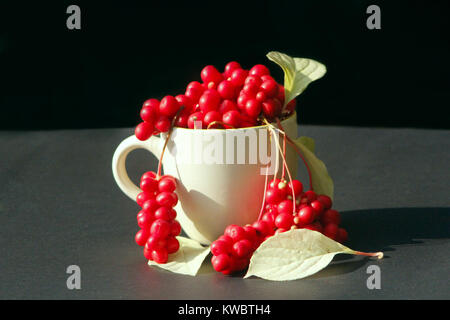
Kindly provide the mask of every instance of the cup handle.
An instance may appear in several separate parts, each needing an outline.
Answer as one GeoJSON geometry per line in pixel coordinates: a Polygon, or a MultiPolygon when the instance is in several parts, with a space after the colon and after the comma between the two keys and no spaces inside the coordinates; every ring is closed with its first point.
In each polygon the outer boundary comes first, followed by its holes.
{"type": "Polygon", "coordinates": [[[130,198],[135,201],[137,196],[142,190],[131,181],[126,170],[126,159],[129,153],[134,150],[140,148],[146,149],[158,158],[159,158],[161,151],[160,138],[153,136],[145,141],[141,141],[136,138],[134,134],[121,142],[114,153],[112,161],[112,168],[114,179],[121,190],[130,198]]]}

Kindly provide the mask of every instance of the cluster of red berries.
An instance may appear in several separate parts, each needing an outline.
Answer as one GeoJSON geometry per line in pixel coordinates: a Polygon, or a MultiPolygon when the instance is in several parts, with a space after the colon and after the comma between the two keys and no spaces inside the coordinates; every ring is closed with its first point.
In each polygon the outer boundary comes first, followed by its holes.
{"type": "Polygon", "coordinates": [[[283,85],[277,83],[270,74],[269,68],[261,64],[255,65],[249,70],[243,69],[238,62],[232,61],[226,65],[222,74],[212,65],[205,66],[201,72],[202,82],[194,81],[187,86],[185,93],[175,96],[166,96],[159,101],[155,99],[150,99],[144,102],[140,115],[143,121],[136,127],[135,132],[136,137],[141,140],[146,140],[152,135],[169,131],[171,124],[179,109],[183,106],[183,109],[178,116],[175,126],[193,129],[198,128],[235,128],[255,126],[259,121],[258,117],[261,113],[269,120],[279,117],[284,113],[289,114],[295,109],[296,103],[295,99],[288,103],[284,111],[285,93],[283,85]]]}
{"type": "Polygon", "coordinates": [[[211,250],[213,256],[211,261],[215,270],[224,274],[230,274],[234,272],[243,270],[248,267],[251,256],[263,241],[277,233],[285,232],[292,229],[304,228],[320,232],[326,236],[336,241],[343,242],[347,240],[348,235],[345,229],[339,228],[340,216],[338,211],[331,209],[332,201],[327,195],[318,195],[312,190],[304,192],[302,183],[296,179],[288,183],[284,180],[274,179],[269,184],[265,192],[264,211],[260,219],[251,225],[242,226],[231,225],[226,228],[224,234],[211,244],[211,250]]]}
{"type": "Polygon", "coordinates": [[[144,255],[147,259],[152,260],[158,263],[166,263],[168,260],[168,255],[177,252],[180,246],[176,237],[181,233],[181,227],[179,223],[176,219],[177,214],[173,207],[178,203],[178,198],[175,192],[176,186],[176,179],[169,175],[158,177],[156,173],[151,171],[145,173],[141,178],[140,187],[142,192],[138,194],[136,200],[138,204],[142,209],[137,215],[137,221],[140,228],[135,237],[136,243],[140,246],[144,246],[144,255]]]}

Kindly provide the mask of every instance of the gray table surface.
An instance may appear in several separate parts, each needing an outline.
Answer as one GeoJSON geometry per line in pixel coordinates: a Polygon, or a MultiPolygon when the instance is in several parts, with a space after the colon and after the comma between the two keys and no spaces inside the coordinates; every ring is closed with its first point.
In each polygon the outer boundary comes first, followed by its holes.
{"type": "MultiPolygon", "coordinates": [[[[450,233],[450,151],[450,132],[441,130],[397,129],[302,126],[299,134],[315,137],[317,154],[326,164],[335,183],[335,208],[342,212],[343,223],[350,235],[348,246],[354,249],[368,251],[384,251],[386,256],[382,260],[345,256],[337,257],[327,268],[308,278],[289,282],[272,282],[256,278],[244,279],[238,276],[224,276],[214,272],[209,264],[205,265],[197,277],[184,276],[149,267],[142,255],[142,249],[135,244],[134,235],[137,230],[136,217],[139,207],[119,190],[112,177],[111,162],[113,152],[121,140],[132,134],[132,129],[115,129],[9,132],[0,132],[0,299],[449,299],[450,233]],[[81,290],[68,290],[66,267],[77,264],[81,269],[81,290]],[[379,265],[381,272],[381,289],[369,290],[366,285],[368,265],[379,265]]],[[[144,171],[156,169],[156,159],[142,149],[130,154],[127,164],[130,175],[135,182],[144,171]]],[[[303,169],[299,176],[306,182],[303,169]]]]}

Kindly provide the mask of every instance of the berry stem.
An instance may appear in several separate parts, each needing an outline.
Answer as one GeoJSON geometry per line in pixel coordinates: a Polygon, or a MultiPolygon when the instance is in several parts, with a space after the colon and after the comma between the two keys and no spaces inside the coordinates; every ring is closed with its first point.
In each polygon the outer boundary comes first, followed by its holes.
{"type": "Polygon", "coordinates": [[[207,127],[207,129],[209,129],[214,125],[218,124],[222,125],[224,129],[228,129],[225,127],[228,126],[232,129],[236,129],[236,128],[221,121],[212,121],[207,127]]]}
{"type": "Polygon", "coordinates": [[[383,252],[368,253],[359,251],[353,251],[352,253],[357,255],[373,257],[377,257],[378,259],[382,259],[384,255],[383,252]]]}
{"type": "MultiPolygon", "coordinates": [[[[308,164],[307,163],[300,150],[293,140],[285,133],[286,138],[288,142],[293,148],[297,153],[302,160],[307,170],[309,178],[309,182],[310,190],[313,191],[314,191],[312,181],[312,176],[311,171],[308,164]]],[[[279,118],[276,118],[277,122],[277,124],[280,128],[280,129],[284,131],[280,121],[279,118]]]]}
{"type": "MultiPolygon", "coordinates": [[[[289,168],[287,164],[286,158],[282,151],[277,139],[276,140],[276,145],[280,154],[281,154],[283,162],[283,168],[284,170],[285,168],[289,178],[289,181],[292,185],[292,177],[289,168]]],[[[296,204],[295,193],[293,188],[291,188],[292,190],[293,212],[296,212],[296,204]]],[[[270,129],[272,133],[275,137],[275,133],[274,126],[267,121],[264,117],[263,121],[268,125],[269,131],[270,129]]],[[[279,133],[280,131],[286,138],[286,134],[283,129],[278,129],[279,133]]]]}
{"type": "Polygon", "coordinates": [[[184,108],[184,106],[181,106],[178,110],[173,120],[172,121],[171,126],[168,132],[168,134],[165,141],[158,164],[158,168],[156,178],[158,181],[161,175],[162,163],[163,158],[167,145],[172,133],[175,123],[176,123],[181,112],[184,108]]]}

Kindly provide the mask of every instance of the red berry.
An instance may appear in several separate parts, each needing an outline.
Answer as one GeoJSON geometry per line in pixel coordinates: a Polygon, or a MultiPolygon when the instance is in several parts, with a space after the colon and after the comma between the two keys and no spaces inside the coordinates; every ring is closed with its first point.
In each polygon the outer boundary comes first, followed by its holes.
{"type": "Polygon", "coordinates": [[[280,102],[276,99],[268,99],[262,103],[262,109],[265,116],[269,118],[274,118],[280,115],[281,114],[282,106],[280,102]]]}
{"type": "Polygon", "coordinates": [[[178,236],[181,232],[181,227],[180,223],[176,220],[173,220],[170,225],[170,235],[173,236],[178,236]]]}
{"type": "Polygon", "coordinates": [[[173,214],[170,212],[174,209],[167,207],[163,206],[159,208],[154,212],[155,219],[160,219],[168,221],[171,220],[173,214]]]}
{"type": "Polygon", "coordinates": [[[199,82],[197,81],[194,81],[190,82],[186,88],[186,90],[194,89],[202,92],[205,90],[203,85],[199,82]]]}
{"type": "Polygon", "coordinates": [[[157,130],[161,132],[165,132],[169,131],[171,124],[170,120],[167,117],[163,115],[161,116],[159,116],[155,123],[155,127],[157,130]]]}
{"type": "Polygon", "coordinates": [[[235,61],[231,61],[226,65],[224,69],[224,74],[226,78],[230,77],[233,71],[237,69],[241,69],[241,67],[239,63],[235,61]]]}
{"type": "Polygon", "coordinates": [[[135,134],[136,138],[142,141],[144,141],[148,139],[152,134],[154,129],[151,123],[147,122],[141,122],[135,129],[135,134]]]}
{"type": "Polygon", "coordinates": [[[222,254],[215,256],[215,255],[212,257],[211,262],[214,269],[219,272],[223,271],[229,268],[231,264],[231,260],[229,256],[226,254],[222,254]]]}
{"type": "Polygon", "coordinates": [[[293,214],[293,204],[292,200],[283,200],[277,205],[277,209],[278,213],[285,213],[291,215],[293,214]]]}
{"type": "Polygon", "coordinates": [[[171,225],[168,221],[160,219],[156,219],[152,224],[150,229],[150,233],[156,237],[159,238],[166,238],[171,232],[171,225]]]}
{"type": "Polygon", "coordinates": [[[237,101],[237,107],[241,110],[245,110],[245,108],[247,101],[251,98],[248,94],[242,93],[241,93],[238,98],[237,101]]]}
{"type": "Polygon", "coordinates": [[[316,212],[316,217],[320,217],[322,214],[324,210],[324,207],[322,203],[317,200],[313,200],[310,205],[316,212]]]}
{"type": "Polygon", "coordinates": [[[342,243],[347,241],[348,239],[348,234],[346,230],[342,228],[339,228],[337,235],[337,241],[341,242],[342,243]]]}
{"type": "Polygon", "coordinates": [[[167,243],[166,248],[168,252],[168,254],[171,254],[177,252],[180,246],[179,241],[174,237],[170,237],[167,239],[167,243]]]}
{"type": "Polygon", "coordinates": [[[222,117],[222,122],[235,128],[238,128],[240,125],[240,114],[239,112],[235,110],[233,110],[226,112],[222,117]]]}
{"type": "Polygon", "coordinates": [[[145,201],[142,206],[143,211],[147,212],[148,213],[153,213],[159,206],[155,199],[150,199],[146,201],[145,201]]]}
{"type": "Polygon", "coordinates": [[[185,95],[181,94],[176,96],[175,97],[175,98],[180,106],[184,106],[184,108],[182,112],[186,112],[189,113],[192,109],[194,105],[192,99],[185,95]]]}
{"type": "Polygon", "coordinates": [[[260,88],[266,93],[267,97],[271,98],[275,97],[278,93],[278,85],[275,81],[271,80],[266,80],[268,81],[264,81],[261,85],[260,88]]]}
{"type": "Polygon", "coordinates": [[[238,110],[236,103],[232,100],[224,99],[226,100],[223,100],[219,107],[219,111],[221,114],[225,114],[226,112],[234,110],[238,110]]]}
{"type": "Polygon", "coordinates": [[[250,116],[253,117],[257,117],[261,112],[261,107],[262,109],[261,103],[257,100],[252,98],[248,100],[245,106],[246,113],[250,116]]]}
{"type": "Polygon", "coordinates": [[[156,196],[156,200],[159,205],[162,206],[172,207],[176,205],[178,201],[178,198],[176,194],[172,192],[161,192],[156,196]]]}
{"type": "Polygon", "coordinates": [[[210,89],[205,91],[202,95],[199,100],[199,104],[201,111],[205,114],[210,111],[218,110],[220,102],[221,102],[221,97],[217,90],[213,89],[210,89]]]}
{"type": "Polygon", "coordinates": [[[136,243],[140,246],[144,246],[147,241],[148,238],[150,234],[149,233],[147,229],[141,229],[136,233],[135,238],[136,243]]]}
{"type": "Polygon", "coordinates": [[[262,83],[262,81],[260,77],[255,75],[248,75],[244,83],[244,85],[251,84],[259,88],[262,83]]]}
{"type": "Polygon", "coordinates": [[[136,200],[137,204],[142,207],[143,205],[147,200],[154,199],[154,195],[150,193],[142,192],[138,194],[136,200]]]}
{"type": "Polygon", "coordinates": [[[146,247],[151,250],[160,250],[166,247],[167,243],[167,242],[165,239],[161,238],[158,237],[152,234],[151,234],[148,239],[146,243],[146,247]]]}
{"type": "Polygon", "coordinates": [[[211,65],[207,65],[209,66],[204,67],[201,72],[201,78],[204,83],[208,84],[211,82],[215,82],[213,83],[217,84],[221,82],[223,78],[221,73],[213,66],[211,65]]]}
{"type": "Polygon", "coordinates": [[[253,244],[256,241],[257,237],[257,233],[255,227],[254,229],[251,225],[247,225],[242,228],[244,229],[246,233],[245,238],[252,242],[253,244]]]}
{"type": "Polygon", "coordinates": [[[259,90],[259,86],[253,83],[248,83],[247,85],[246,83],[240,93],[244,93],[251,97],[255,97],[257,93],[259,90]]]}
{"type": "Polygon", "coordinates": [[[196,112],[192,114],[191,114],[188,119],[188,128],[193,129],[201,129],[203,126],[203,114],[200,112],[196,112]]]}
{"type": "Polygon", "coordinates": [[[158,184],[158,190],[161,192],[171,192],[175,191],[176,187],[176,183],[174,178],[169,177],[165,177],[160,180],[158,184]]]}
{"type": "Polygon", "coordinates": [[[157,180],[152,178],[148,178],[141,181],[140,185],[140,189],[145,192],[152,193],[158,190],[158,182],[157,180]]]}
{"type": "Polygon", "coordinates": [[[256,99],[261,102],[264,102],[267,98],[267,97],[264,91],[259,91],[256,95],[256,99]]]}
{"type": "Polygon", "coordinates": [[[249,263],[249,258],[238,258],[232,260],[232,272],[239,271],[243,270],[248,267],[249,263]]]}
{"type": "Polygon", "coordinates": [[[160,104],[159,100],[152,98],[147,100],[143,103],[142,109],[143,108],[149,107],[154,108],[159,108],[159,104],[160,104]]]}
{"type": "Polygon", "coordinates": [[[307,225],[313,222],[315,218],[316,214],[315,210],[311,207],[310,206],[306,206],[302,208],[301,208],[297,215],[299,221],[298,221],[297,225],[302,226],[307,225]]]}
{"type": "Polygon", "coordinates": [[[265,81],[272,80],[270,81],[275,81],[273,77],[267,74],[265,75],[264,75],[260,77],[263,82],[265,81]]]}
{"type": "MultiPolygon", "coordinates": [[[[296,197],[302,194],[303,190],[303,186],[301,182],[298,180],[291,180],[288,185],[290,189],[294,191],[295,197],[296,197]]],[[[288,193],[291,194],[291,192],[288,193]]]]}
{"type": "Polygon", "coordinates": [[[302,196],[304,198],[305,198],[307,203],[311,203],[312,201],[316,200],[317,196],[315,192],[311,190],[309,190],[305,192],[302,196]]]}
{"type": "Polygon", "coordinates": [[[293,217],[292,213],[284,213],[285,212],[278,214],[278,215],[275,220],[275,225],[277,228],[288,229],[293,225],[293,217]]]}
{"type": "Polygon", "coordinates": [[[152,106],[152,105],[147,107],[143,107],[140,112],[140,116],[143,121],[152,123],[153,124],[155,120],[158,116],[159,111],[159,107],[154,105],[152,106]]]}
{"type": "Polygon", "coordinates": [[[245,230],[240,226],[236,225],[229,225],[225,230],[224,235],[226,235],[228,236],[235,242],[245,238],[246,234],[245,230]]]}
{"type": "Polygon", "coordinates": [[[203,121],[207,127],[208,125],[215,121],[221,121],[222,119],[222,115],[217,111],[210,111],[205,114],[203,121]]]}
{"type": "Polygon", "coordinates": [[[148,229],[151,225],[154,220],[154,218],[153,213],[148,213],[144,211],[140,211],[137,218],[138,226],[142,229],[148,229]]]}
{"type": "Polygon", "coordinates": [[[330,197],[326,195],[319,195],[317,198],[317,200],[321,202],[324,206],[325,209],[330,209],[332,206],[332,201],[330,197]]]}
{"type": "Polygon", "coordinates": [[[159,250],[152,250],[151,256],[153,261],[154,261],[159,264],[163,264],[167,262],[168,260],[168,253],[166,249],[163,248],[159,250]]]}
{"type": "Polygon", "coordinates": [[[143,254],[144,252],[144,257],[149,260],[152,260],[151,253],[151,249],[148,248],[146,244],[144,247],[143,254]]]}
{"type": "Polygon", "coordinates": [[[225,80],[221,82],[220,82],[217,87],[217,91],[223,99],[233,99],[236,95],[236,88],[233,83],[229,80],[225,80]]]}
{"type": "Polygon", "coordinates": [[[283,196],[286,195],[280,189],[276,188],[269,188],[266,192],[266,202],[269,204],[277,204],[281,201],[283,200],[283,196]]]}
{"type": "Polygon", "coordinates": [[[194,104],[198,102],[200,98],[204,91],[203,86],[201,90],[193,87],[194,88],[190,88],[185,91],[185,96],[189,98],[193,103],[194,104]]]}
{"type": "Polygon", "coordinates": [[[149,172],[144,173],[141,178],[141,181],[148,178],[156,178],[156,173],[152,171],[147,171],[149,172]]]}
{"type": "Polygon", "coordinates": [[[243,85],[248,74],[249,73],[245,70],[241,69],[236,69],[231,73],[230,80],[236,87],[242,86],[243,85]]]}
{"type": "Polygon", "coordinates": [[[323,228],[321,224],[317,222],[315,222],[313,223],[305,226],[302,228],[308,229],[313,231],[322,232],[323,230],[323,228]]]}
{"type": "Polygon", "coordinates": [[[267,212],[261,217],[261,221],[263,221],[269,224],[270,227],[273,228],[275,227],[275,214],[271,212],[267,212]]]}
{"type": "Polygon", "coordinates": [[[332,223],[327,223],[329,224],[326,224],[323,230],[323,234],[328,237],[334,240],[336,240],[338,234],[339,228],[336,224],[332,223]]]}
{"type": "Polygon", "coordinates": [[[322,214],[321,219],[322,224],[327,225],[327,224],[332,223],[338,225],[340,224],[341,217],[338,211],[332,209],[328,209],[322,214]]]}
{"type": "Polygon", "coordinates": [[[259,221],[254,222],[252,225],[256,230],[258,234],[264,236],[271,235],[275,232],[274,231],[268,223],[264,221],[259,220],[259,221]]]}
{"type": "Polygon", "coordinates": [[[297,104],[296,99],[294,99],[290,101],[286,106],[286,110],[290,111],[291,112],[295,110],[296,104],[297,104]]]}
{"type": "Polygon", "coordinates": [[[249,72],[249,75],[255,75],[260,77],[266,75],[270,75],[270,73],[269,69],[265,66],[261,64],[259,64],[252,67],[249,72]]]}
{"type": "Polygon", "coordinates": [[[277,99],[283,104],[284,104],[285,96],[285,89],[283,85],[279,84],[278,86],[278,90],[277,99]]]}
{"type": "Polygon", "coordinates": [[[252,242],[247,239],[243,239],[238,241],[233,244],[232,251],[233,255],[234,255],[239,258],[242,258],[248,255],[252,249],[253,245],[252,242]]]}
{"type": "Polygon", "coordinates": [[[175,97],[168,95],[163,98],[160,103],[159,108],[159,113],[166,116],[170,118],[174,116],[177,112],[180,107],[179,103],[178,102],[175,98],[175,97]]]}
{"type": "Polygon", "coordinates": [[[228,242],[227,241],[218,239],[213,242],[212,241],[211,247],[210,249],[213,255],[217,256],[221,254],[226,254],[230,253],[231,248],[231,244],[228,242]]]}

